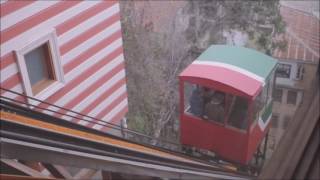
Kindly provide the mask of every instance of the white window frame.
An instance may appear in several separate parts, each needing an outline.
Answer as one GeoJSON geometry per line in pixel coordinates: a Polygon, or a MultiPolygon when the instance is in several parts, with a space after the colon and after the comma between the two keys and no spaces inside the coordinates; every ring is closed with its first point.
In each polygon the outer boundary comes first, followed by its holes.
{"type": "Polygon", "coordinates": [[[288,79],[292,79],[292,77],[293,71],[292,73],[293,69],[293,65],[292,64],[280,62],[277,66],[276,69],[277,67],[275,74],[276,72],[276,77],[279,78],[288,79]],[[289,72],[288,77],[281,77],[279,76],[277,71],[279,70],[280,66],[288,66],[289,68],[289,72]]]}
{"type": "MultiPolygon", "coordinates": [[[[43,101],[63,87],[65,82],[63,69],[61,65],[60,55],[58,47],[56,31],[54,30],[50,32],[33,41],[20,49],[15,51],[17,59],[17,63],[21,74],[23,87],[25,91],[26,95],[43,101]],[[32,90],[32,86],[30,82],[29,75],[27,71],[27,67],[25,61],[25,55],[31,51],[39,47],[47,42],[49,46],[49,52],[51,57],[53,72],[55,76],[55,81],[48,86],[44,88],[40,93],[34,94],[32,90]]],[[[34,105],[38,105],[40,102],[32,100],[28,98],[28,103],[34,105]]]]}

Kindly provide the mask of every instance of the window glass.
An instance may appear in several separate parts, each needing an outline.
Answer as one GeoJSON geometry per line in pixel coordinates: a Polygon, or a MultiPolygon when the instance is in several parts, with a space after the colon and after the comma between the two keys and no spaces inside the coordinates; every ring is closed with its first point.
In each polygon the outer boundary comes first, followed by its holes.
{"type": "Polygon", "coordinates": [[[222,123],[224,122],[225,112],[225,93],[218,91],[205,87],[198,85],[196,85],[186,82],[185,83],[184,91],[185,95],[185,112],[189,114],[209,121],[222,123]]]}
{"type": "Polygon", "coordinates": [[[276,76],[278,77],[285,78],[290,78],[291,69],[291,65],[287,64],[278,64],[276,72],[276,76]]]}
{"type": "MultiPolygon", "coordinates": [[[[248,123],[248,100],[245,98],[224,93],[220,91],[197,85],[186,82],[184,84],[184,93],[185,113],[208,121],[210,122],[214,122],[223,124],[225,119],[228,119],[228,125],[240,129],[246,130],[248,123]]],[[[258,108],[261,109],[261,104],[258,108]]],[[[258,101],[260,102],[261,97],[258,101]]]]}
{"type": "Polygon", "coordinates": [[[270,76],[269,84],[268,91],[268,98],[272,98],[272,96],[274,89],[274,71],[273,71],[270,76]]]}
{"type": "Polygon", "coordinates": [[[196,97],[191,97],[192,95],[193,94],[193,96],[195,96],[197,95],[192,93],[194,93],[196,92],[192,92],[196,89],[196,85],[186,82],[184,82],[184,108],[185,112],[189,112],[190,114],[191,110],[191,106],[190,108],[191,101],[190,103],[191,99],[192,98],[196,98],[196,97]]]}
{"type": "Polygon", "coordinates": [[[254,101],[253,114],[253,120],[258,120],[260,114],[259,114],[262,109],[264,105],[264,102],[262,98],[262,93],[260,93],[256,98],[254,101]]]}
{"type": "Polygon", "coordinates": [[[263,87],[262,93],[261,96],[261,101],[263,104],[264,106],[266,104],[268,99],[268,95],[269,85],[270,84],[267,80],[267,82],[263,87]]]}
{"type": "Polygon", "coordinates": [[[304,69],[303,65],[302,64],[298,64],[297,72],[296,73],[296,77],[295,78],[299,80],[302,80],[303,79],[304,69]]]}
{"type": "Polygon", "coordinates": [[[53,79],[53,74],[51,64],[50,56],[47,43],[31,51],[24,56],[28,74],[33,91],[37,91],[36,90],[37,87],[42,85],[41,84],[48,80],[53,79]]]}
{"type": "Polygon", "coordinates": [[[292,118],[288,115],[285,115],[283,120],[283,124],[282,128],[285,129],[286,129],[291,119],[292,118]]]}
{"type": "Polygon", "coordinates": [[[272,117],[272,122],[271,120],[272,124],[273,129],[274,128],[278,128],[279,124],[279,115],[277,114],[273,114],[272,117]]]}
{"type": "Polygon", "coordinates": [[[273,94],[273,96],[274,100],[278,102],[282,102],[282,98],[283,90],[278,88],[276,88],[273,94]]]}
{"type": "Polygon", "coordinates": [[[225,114],[225,97],[226,97],[225,93],[224,93],[220,91],[215,91],[212,93],[209,91],[207,91],[205,95],[205,101],[204,118],[209,120],[218,122],[223,123],[225,114]]]}
{"type": "Polygon", "coordinates": [[[236,96],[232,96],[231,99],[229,112],[228,113],[229,117],[228,124],[234,127],[245,130],[247,128],[248,120],[248,100],[242,97],[236,96]]]}
{"type": "Polygon", "coordinates": [[[287,100],[287,104],[291,104],[295,105],[297,100],[297,92],[296,91],[288,90],[287,100]]]}

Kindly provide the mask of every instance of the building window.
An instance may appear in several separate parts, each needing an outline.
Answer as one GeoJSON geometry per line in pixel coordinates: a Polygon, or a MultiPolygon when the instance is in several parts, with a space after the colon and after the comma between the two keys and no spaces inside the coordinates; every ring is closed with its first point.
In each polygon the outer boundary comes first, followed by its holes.
{"type": "Polygon", "coordinates": [[[287,104],[291,104],[296,105],[297,97],[297,92],[296,91],[288,90],[287,100],[287,104]]]}
{"type": "Polygon", "coordinates": [[[291,69],[291,65],[287,64],[278,64],[276,72],[276,76],[278,77],[285,78],[290,78],[291,69]]]}
{"type": "Polygon", "coordinates": [[[298,64],[298,66],[295,79],[298,80],[302,80],[303,79],[304,69],[303,65],[302,64],[298,64]]]}
{"type": "Polygon", "coordinates": [[[42,90],[52,83],[54,82],[55,78],[54,71],[52,65],[52,61],[50,53],[49,45],[50,44],[46,43],[42,45],[24,55],[25,61],[26,66],[33,94],[38,94],[42,90]]]}
{"type": "MultiPolygon", "coordinates": [[[[62,67],[60,63],[60,55],[57,47],[56,34],[52,32],[44,36],[27,45],[23,48],[16,51],[17,59],[18,64],[23,83],[24,88],[26,95],[33,97],[37,99],[43,100],[47,98],[58,90],[63,86],[64,81],[64,77],[62,67]]],[[[31,104],[36,104],[33,100],[31,104]]],[[[30,99],[28,103],[31,103],[30,99]]]]}
{"type": "Polygon", "coordinates": [[[272,127],[274,128],[278,128],[279,124],[279,115],[277,114],[273,114],[272,117],[272,127]]]}
{"type": "Polygon", "coordinates": [[[291,119],[291,117],[287,115],[285,117],[284,115],[283,124],[283,129],[286,129],[287,128],[289,123],[291,119]]]}
{"type": "Polygon", "coordinates": [[[282,98],[283,90],[281,89],[276,88],[273,94],[273,96],[274,100],[281,103],[282,102],[282,98]]]}

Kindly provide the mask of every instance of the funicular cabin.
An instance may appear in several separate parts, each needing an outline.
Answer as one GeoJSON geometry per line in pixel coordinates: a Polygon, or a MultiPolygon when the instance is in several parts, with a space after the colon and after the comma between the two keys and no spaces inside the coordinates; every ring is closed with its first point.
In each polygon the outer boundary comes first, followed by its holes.
{"type": "Polygon", "coordinates": [[[209,150],[213,152],[220,158],[244,165],[248,164],[269,129],[272,112],[272,90],[274,86],[274,73],[277,61],[274,59],[257,51],[241,47],[222,45],[212,45],[179,75],[180,85],[180,123],[181,143],[186,146],[204,150],[209,150]]]}

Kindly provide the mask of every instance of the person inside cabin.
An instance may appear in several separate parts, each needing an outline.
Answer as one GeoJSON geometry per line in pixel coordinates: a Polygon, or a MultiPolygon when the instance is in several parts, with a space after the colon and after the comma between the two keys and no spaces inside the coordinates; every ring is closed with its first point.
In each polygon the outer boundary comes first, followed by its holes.
{"type": "Polygon", "coordinates": [[[225,93],[217,91],[211,97],[209,102],[205,105],[204,112],[204,118],[209,120],[218,122],[223,123],[224,119],[224,108],[225,93]]]}
{"type": "Polygon", "coordinates": [[[206,87],[203,87],[203,95],[204,107],[206,107],[204,106],[210,102],[212,97],[213,97],[214,93],[214,90],[210,89],[206,87]]]}
{"type": "Polygon", "coordinates": [[[190,99],[190,112],[194,115],[198,117],[202,117],[204,108],[204,101],[203,97],[204,95],[204,91],[198,84],[192,92],[190,99]]]}

